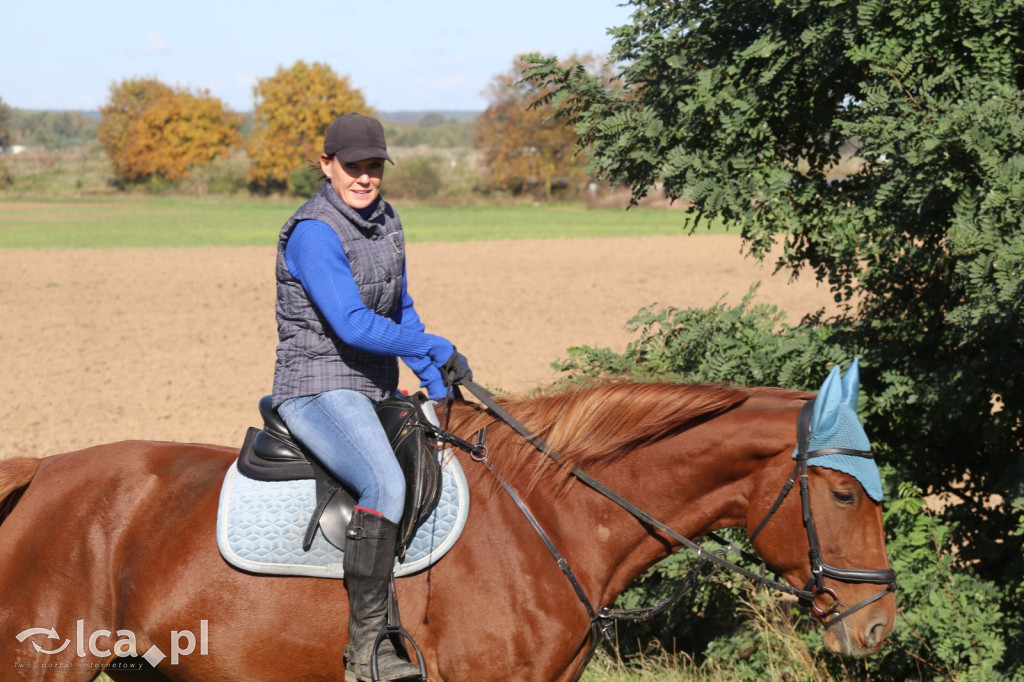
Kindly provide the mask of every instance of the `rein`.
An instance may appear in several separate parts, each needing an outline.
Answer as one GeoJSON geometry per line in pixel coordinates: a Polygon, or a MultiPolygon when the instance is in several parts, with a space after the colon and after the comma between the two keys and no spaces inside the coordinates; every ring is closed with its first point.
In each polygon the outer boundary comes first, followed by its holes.
{"type": "MultiPolygon", "coordinates": [[[[664,611],[690,591],[708,580],[722,567],[752,580],[759,588],[763,586],[796,597],[801,605],[810,609],[828,627],[895,590],[895,572],[891,569],[842,569],[831,566],[823,559],[811,510],[807,469],[809,459],[828,454],[842,454],[871,457],[871,453],[837,448],[825,448],[807,453],[812,400],[802,408],[798,422],[798,445],[795,469],[766,515],[749,539],[754,540],[777,510],[799,478],[803,516],[808,535],[812,577],[802,590],[779,580],[765,577],[765,569],[771,570],[778,578],[778,573],[761,561],[759,573],[724,558],[730,552],[745,560],[757,562],[758,558],[740,549],[713,533],[706,535],[723,546],[712,551],[680,534],[619,494],[611,490],[578,467],[571,468],[572,476],[620,507],[644,524],[659,531],[696,553],[699,562],[683,579],[674,594],[653,606],[634,609],[615,609],[605,606],[594,609],[570,567],[522,499],[508,483],[500,479],[487,460],[486,427],[478,434],[477,443],[472,444],[445,431],[437,434],[468,452],[474,460],[482,462],[498,480],[541,538],[590,616],[589,647],[573,679],[578,679],[601,641],[610,637],[615,620],[646,620],[664,611]],[[847,582],[885,584],[886,588],[851,608],[840,612],[841,606],[836,592],[823,584],[825,577],[847,582]],[[818,608],[814,600],[823,595],[831,597],[834,602],[825,609],[818,608]],[[709,563],[714,564],[714,571],[697,582],[698,572],[709,563]],[[826,622],[828,615],[836,616],[826,622]]],[[[470,378],[461,383],[492,412],[553,462],[561,463],[561,456],[494,401],[495,396],[470,378]]]]}

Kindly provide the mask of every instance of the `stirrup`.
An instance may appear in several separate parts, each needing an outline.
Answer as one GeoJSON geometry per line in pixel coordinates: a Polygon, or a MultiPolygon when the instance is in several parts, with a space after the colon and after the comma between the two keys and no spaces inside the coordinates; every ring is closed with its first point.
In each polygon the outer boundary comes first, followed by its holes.
{"type": "Polygon", "coordinates": [[[427,681],[427,671],[424,657],[420,649],[411,635],[401,624],[395,587],[395,577],[392,572],[388,587],[388,603],[386,623],[378,634],[374,642],[370,657],[370,674],[372,682],[379,682],[379,674],[378,653],[380,645],[391,636],[396,636],[398,640],[395,647],[395,655],[399,654],[399,646],[404,647],[406,641],[410,643],[415,654],[420,671],[420,678],[423,682],[427,681]]]}
{"type": "MultiPolygon", "coordinates": [[[[410,643],[415,652],[420,673],[420,680],[424,682],[427,680],[427,671],[423,655],[415,641],[407,631],[400,624],[396,625],[385,625],[378,634],[373,646],[370,659],[370,677],[373,682],[380,682],[378,656],[380,644],[393,635],[398,637],[403,646],[406,641],[410,643]]],[[[399,647],[395,646],[395,656],[399,655],[399,647]]]]}

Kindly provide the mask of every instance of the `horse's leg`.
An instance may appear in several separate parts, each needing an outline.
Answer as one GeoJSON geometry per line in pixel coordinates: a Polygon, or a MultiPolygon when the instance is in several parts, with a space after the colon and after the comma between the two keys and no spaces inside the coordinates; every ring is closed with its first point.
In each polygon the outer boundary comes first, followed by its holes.
{"type": "MultiPolygon", "coordinates": [[[[0,610],[0,665],[4,670],[3,679],[56,680],[92,680],[109,657],[103,653],[113,644],[114,619],[112,593],[112,568],[119,552],[118,539],[124,513],[119,507],[121,492],[116,484],[94,486],[89,471],[94,465],[86,452],[41,459],[29,485],[0,524],[0,592],[3,596],[3,606],[0,610]]],[[[29,473],[23,461],[0,462],[0,488],[18,472],[29,473]]]]}

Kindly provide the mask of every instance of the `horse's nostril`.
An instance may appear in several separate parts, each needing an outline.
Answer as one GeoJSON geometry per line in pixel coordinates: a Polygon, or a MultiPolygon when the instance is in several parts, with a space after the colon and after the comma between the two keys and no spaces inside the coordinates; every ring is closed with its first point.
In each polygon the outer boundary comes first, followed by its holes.
{"type": "Polygon", "coordinates": [[[880,644],[886,636],[888,627],[888,623],[884,616],[879,615],[875,623],[870,628],[865,639],[865,646],[870,651],[874,651],[880,644]]]}

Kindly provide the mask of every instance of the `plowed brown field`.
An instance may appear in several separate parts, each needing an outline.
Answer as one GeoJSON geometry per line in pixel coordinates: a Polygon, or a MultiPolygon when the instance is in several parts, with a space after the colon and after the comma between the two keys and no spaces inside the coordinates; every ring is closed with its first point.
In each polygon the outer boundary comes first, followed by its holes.
{"type": "MultiPolygon", "coordinates": [[[[0,457],[47,455],[125,438],[240,444],[246,428],[257,423],[256,399],[270,391],[275,351],[273,248],[240,248],[48,251],[0,251],[0,383],[2,387],[0,457]]],[[[831,296],[808,276],[792,283],[742,255],[736,236],[674,236],[663,237],[413,244],[408,247],[411,290],[427,329],[450,338],[471,361],[477,380],[495,390],[521,394],[556,378],[549,364],[575,345],[607,346],[621,352],[630,338],[622,327],[639,308],[652,303],[682,307],[705,307],[722,298],[737,304],[753,281],[764,282],[757,300],[777,304],[794,324],[802,314],[830,304],[831,296]]],[[[415,390],[415,377],[405,372],[401,387],[415,390]]]]}

